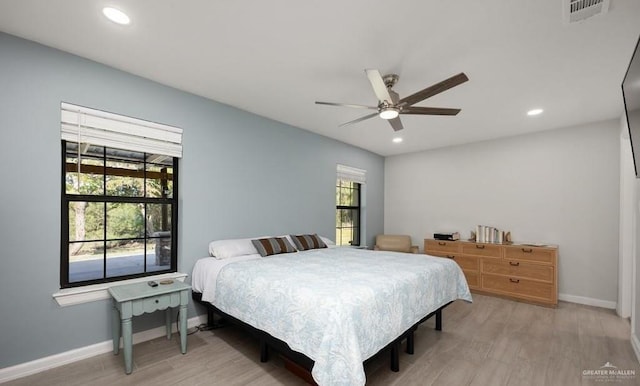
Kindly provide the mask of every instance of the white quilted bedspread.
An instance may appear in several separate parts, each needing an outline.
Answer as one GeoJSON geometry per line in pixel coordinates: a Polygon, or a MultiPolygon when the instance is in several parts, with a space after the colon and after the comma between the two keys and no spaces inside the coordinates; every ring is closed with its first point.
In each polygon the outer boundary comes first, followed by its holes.
{"type": "Polygon", "coordinates": [[[291,348],[306,355],[315,361],[311,374],[319,385],[364,385],[366,380],[362,362],[380,350],[425,316],[447,303],[457,299],[472,301],[464,274],[453,260],[425,255],[361,250],[346,248],[332,248],[273,256],[225,265],[219,274],[213,303],[221,310],[288,343],[291,348]]]}

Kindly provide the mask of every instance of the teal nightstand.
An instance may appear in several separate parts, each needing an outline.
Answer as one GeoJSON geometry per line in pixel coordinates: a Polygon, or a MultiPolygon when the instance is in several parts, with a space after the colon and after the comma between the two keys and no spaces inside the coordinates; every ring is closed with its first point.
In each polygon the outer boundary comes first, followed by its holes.
{"type": "Polygon", "coordinates": [[[171,308],[179,306],[181,350],[182,354],[186,354],[187,342],[187,308],[190,286],[175,279],[173,283],[154,287],[149,286],[146,282],[115,286],[108,289],[113,299],[112,325],[113,337],[113,352],[117,355],[119,351],[120,336],[122,332],[124,355],[125,371],[129,375],[132,371],[132,317],[165,309],[165,318],[167,339],[171,339],[171,308]]]}

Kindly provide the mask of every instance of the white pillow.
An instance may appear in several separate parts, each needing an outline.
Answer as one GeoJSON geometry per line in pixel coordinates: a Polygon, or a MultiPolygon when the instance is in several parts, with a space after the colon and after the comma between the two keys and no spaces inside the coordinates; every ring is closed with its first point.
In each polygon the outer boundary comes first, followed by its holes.
{"type": "Polygon", "coordinates": [[[257,250],[253,245],[251,240],[257,238],[248,238],[246,239],[236,239],[218,240],[214,241],[209,244],[209,254],[218,259],[225,259],[237,256],[246,255],[258,254],[257,250]]]}
{"type": "Polygon", "coordinates": [[[321,239],[328,247],[334,245],[336,244],[331,240],[330,239],[323,236],[320,236],[321,239]]]}

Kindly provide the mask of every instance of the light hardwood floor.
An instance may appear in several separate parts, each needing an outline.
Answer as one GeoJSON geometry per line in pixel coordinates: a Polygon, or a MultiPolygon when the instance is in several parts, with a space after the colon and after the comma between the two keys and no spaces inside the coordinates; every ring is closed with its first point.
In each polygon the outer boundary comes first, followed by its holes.
{"type": "MultiPolygon", "coordinates": [[[[433,319],[425,323],[416,332],[415,355],[400,354],[400,373],[389,371],[389,353],[384,353],[365,365],[368,385],[563,385],[640,385],[640,367],[629,341],[630,329],[629,322],[617,317],[613,311],[561,302],[557,310],[474,294],[474,304],[458,301],[443,311],[443,331],[435,332],[433,319]],[[615,381],[611,379],[593,379],[583,376],[583,370],[599,370],[607,361],[621,370],[634,370],[637,376],[615,381]]],[[[234,327],[211,331],[201,331],[189,336],[187,354],[181,356],[176,333],[171,341],[161,338],[134,345],[134,372],[125,376],[122,355],[104,354],[7,383],[7,385],[122,385],[297,385],[305,383],[284,369],[282,361],[274,355],[268,363],[259,363],[258,342],[234,327]]]]}

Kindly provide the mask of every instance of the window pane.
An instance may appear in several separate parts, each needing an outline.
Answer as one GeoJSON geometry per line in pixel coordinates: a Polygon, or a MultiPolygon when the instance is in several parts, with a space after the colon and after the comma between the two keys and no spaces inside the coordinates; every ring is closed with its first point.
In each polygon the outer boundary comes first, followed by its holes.
{"type": "Polygon", "coordinates": [[[144,196],[144,153],[133,152],[107,148],[107,165],[106,163],[107,182],[106,187],[107,191],[107,195],[115,196],[134,197],[140,197],[144,196]]]}
{"type": "Polygon", "coordinates": [[[338,209],[336,212],[337,219],[336,220],[336,238],[339,242],[338,245],[359,245],[359,209],[338,209]]]}
{"type": "Polygon", "coordinates": [[[99,203],[79,201],[80,202],[69,202],[69,241],[100,240],[104,239],[104,203],[99,203]]]}
{"type": "Polygon", "coordinates": [[[351,194],[352,190],[348,188],[344,187],[343,187],[341,188],[340,189],[340,200],[338,205],[343,206],[349,206],[351,203],[351,194]]]}
{"type": "Polygon", "coordinates": [[[144,226],[144,204],[130,203],[107,203],[107,240],[129,238],[137,238],[144,237],[145,233],[144,226]]]}
{"type": "Polygon", "coordinates": [[[337,210],[339,218],[338,226],[341,227],[351,227],[353,223],[353,218],[354,210],[346,209],[341,209],[337,210]]]}
{"type": "Polygon", "coordinates": [[[353,184],[354,186],[353,190],[351,192],[351,201],[350,205],[353,206],[359,206],[359,184],[353,184]]]}
{"type": "Polygon", "coordinates": [[[165,165],[147,164],[146,197],[159,198],[169,198],[173,197],[173,168],[165,165]]]}
{"type": "Polygon", "coordinates": [[[163,237],[170,236],[171,226],[171,204],[147,204],[147,235],[151,237],[163,237]]]}
{"type": "Polygon", "coordinates": [[[99,242],[81,242],[69,243],[69,283],[90,280],[100,279],[104,277],[103,259],[104,255],[104,245],[102,241],[99,242]]]}
{"type": "Polygon", "coordinates": [[[106,261],[107,273],[106,277],[112,277],[136,274],[144,272],[144,239],[136,239],[138,240],[116,241],[111,241],[107,242],[106,261]]]}
{"type": "Polygon", "coordinates": [[[65,167],[65,174],[66,194],[102,195],[104,191],[104,180],[103,182],[104,165],[102,157],[103,147],[91,146],[86,149],[84,153],[80,155],[80,170],[78,170],[78,147],[76,143],[67,142],[66,148],[65,167]]]}
{"type": "Polygon", "coordinates": [[[147,257],[146,261],[147,267],[147,271],[154,271],[170,269],[171,259],[171,237],[161,237],[163,238],[150,239],[147,244],[147,257]]]}

